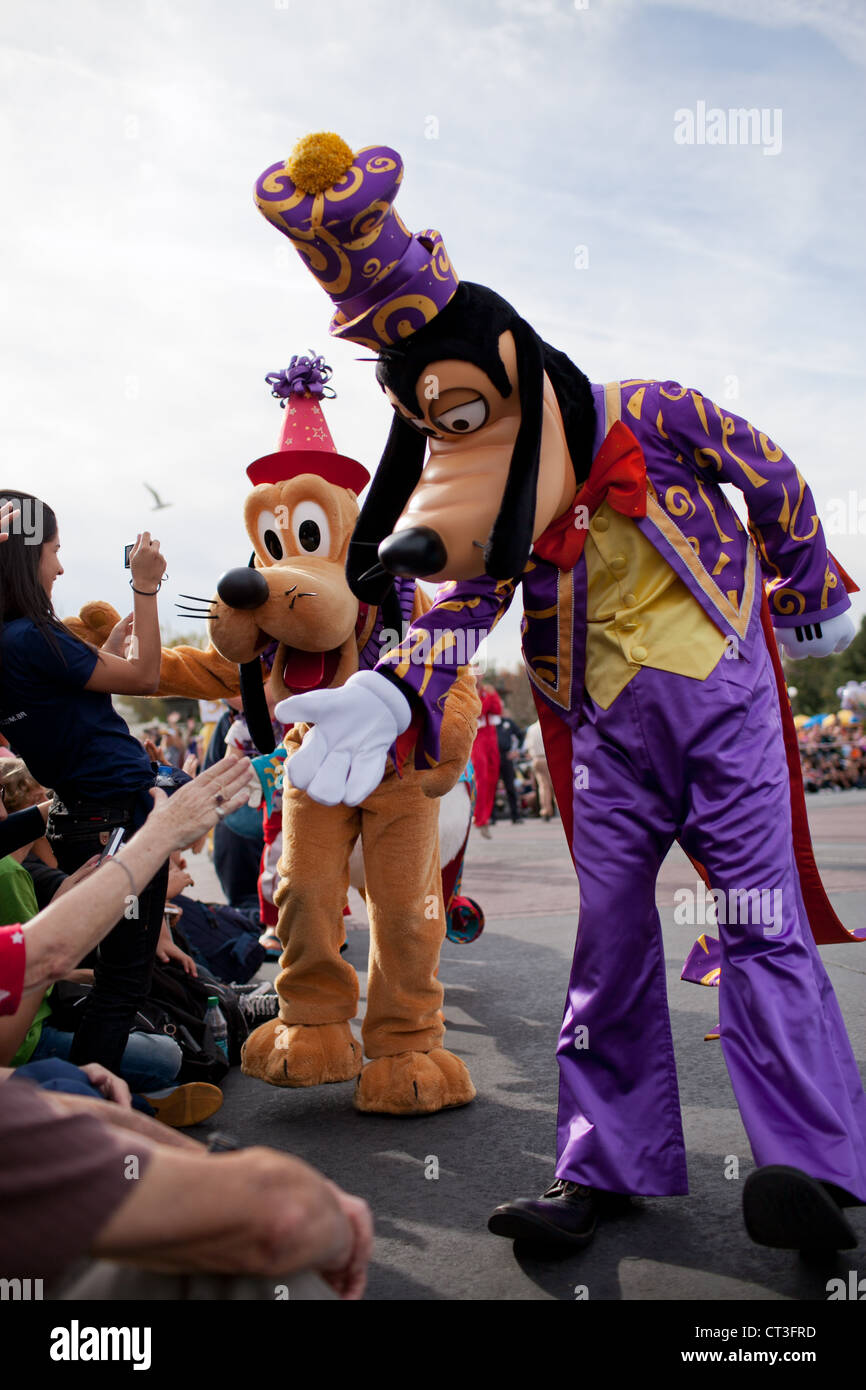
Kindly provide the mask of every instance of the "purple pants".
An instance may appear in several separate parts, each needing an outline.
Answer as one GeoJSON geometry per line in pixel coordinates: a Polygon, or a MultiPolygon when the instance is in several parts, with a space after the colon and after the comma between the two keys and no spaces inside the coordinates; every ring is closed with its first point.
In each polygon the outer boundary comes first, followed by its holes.
{"type": "Polygon", "coordinates": [[[644,667],[605,712],[585,696],[584,721],[573,733],[574,785],[574,853],[581,895],[577,940],[558,1051],[560,1074],[557,1176],[609,1191],[650,1195],[687,1193],[687,1171],[665,980],[665,961],[654,889],[659,868],[674,839],[705,866],[724,904],[712,934],[720,936],[722,956],[719,996],[722,1049],[756,1164],[789,1164],[866,1199],[866,1099],[837,1002],[807,924],[793,853],[787,771],[776,692],[768,655],[763,648],[751,661],[723,657],[705,682],[644,667]]]}

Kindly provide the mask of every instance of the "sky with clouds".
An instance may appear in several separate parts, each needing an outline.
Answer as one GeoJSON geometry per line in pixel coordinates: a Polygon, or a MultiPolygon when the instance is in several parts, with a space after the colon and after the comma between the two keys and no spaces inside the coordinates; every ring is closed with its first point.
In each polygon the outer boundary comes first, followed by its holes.
{"type": "MultiPolygon", "coordinates": [[[[833,500],[866,497],[860,423],[863,389],[863,269],[866,5],[857,0],[461,0],[332,0],[316,6],[291,0],[27,0],[0,20],[0,154],[5,213],[2,221],[0,483],[42,495],[59,514],[66,572],[54,593],[63,614],[96,596],[127,606],[122,545],[153,522],[169,562],[160,615],[166,631],[190,628],[172,613],[177,593],[210,594],[221,571],[249,558],[241,517],[247,463],[274,447],[281,418],[262,378],[310,347],[328,356],[338,394],[327,415],[338,448],[375,467],[391,417],[359,349],[327,340],[331,305],[290,247],[255,210],[254,178],[309,130],[335,129],[352,145],[387,144],[401,152],[407,170],[397,206],[410,228],[439,227],[459,276],[491,285],[596,381],[636,376],[681,379],[750,419],[787,449],[812,486],[822,517],[842,515],[833,500]],[[678,143],[676,112],[697,112],[702,109],[765,109],[767,138],[754,144],[678,143]],[[154,517],[145,481],[174,505],[154,517]]],[[[841,562],[864,581],[855,510],[830,542],[841,562]]],[[[517,613],[490,640],[499,663],[518,660],[517,613]]]]}

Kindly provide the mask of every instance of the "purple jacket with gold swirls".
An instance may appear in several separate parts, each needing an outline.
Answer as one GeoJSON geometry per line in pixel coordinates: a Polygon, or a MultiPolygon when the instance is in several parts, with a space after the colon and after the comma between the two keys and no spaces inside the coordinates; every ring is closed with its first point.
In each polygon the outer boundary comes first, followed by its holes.
{"type": "MultiPolygon", "coordinates": [[[[614,420],[621,418],[642,446],[647,475],[647,515],[634,521],[724,635],[737,642],[738,655],[748,661],[756,642],[765,642],[760,624],[761,586],[765,583],[774,626],[783,627],[819,622],[839,615],[851,605],[842,578],[828,551],[810,490],[789,457],[762,432],[694,391],[674,383],[635,379],[593,387],[597,416],[596,453],[614,420]],[[721,488],[722,483],[734,484],[745,495],[749,519],[747,530],[721,488]]],[[[416,753],[418,767],[437,760],[442,709],[458,667],[468,661],[508,608],[518,582],[523,586],[524,616],[521,628],[526,669],[536,692],[570,725],[579,722],[582,702],[586,627],[586,568],[583,556],[571,572],[563,572],[533,553],[521,577],[501,582],[487,577],[440,585],[430,611],[410,628],[405,640],[376,663],[400,678],[422,701],[426,717],[416,753]]]]}

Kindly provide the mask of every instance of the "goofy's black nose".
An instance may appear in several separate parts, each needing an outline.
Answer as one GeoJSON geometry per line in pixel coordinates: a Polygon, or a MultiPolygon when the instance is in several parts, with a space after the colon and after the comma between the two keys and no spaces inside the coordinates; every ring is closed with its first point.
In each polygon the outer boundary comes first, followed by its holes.
{"type": "Polygon", "coordinates": [[[228,607],[239,610],[250,610],[265,604],[271,594],[266,580],[259,570],[249,567],[238,567],[228,571],[218,580],[217,591],[220,598],[228,607]]]}
{"type": "Polygon", "coordinates": [[[391,574],[408,577],[424,577],[441,571],[447,565],[447,551],[441,538],[432,528],[420,526],[396,532],[385,539],[378,547],[378,554],[381,562],[391,574]]]}

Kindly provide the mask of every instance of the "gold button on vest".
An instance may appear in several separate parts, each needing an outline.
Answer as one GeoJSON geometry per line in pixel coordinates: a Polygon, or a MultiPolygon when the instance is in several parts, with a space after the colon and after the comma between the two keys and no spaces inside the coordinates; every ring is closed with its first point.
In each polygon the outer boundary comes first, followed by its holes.
{"type": "Polygon", "coordinates": [[[684,584],[632,520],[616,513],[605,501],[591,520],[584,551],[587,573],[587,627],[585,685],[592,699],[602,708],[607,709],[643,665],[703,680],[710,674],[725,650],[725,638],[684,584]]]}

